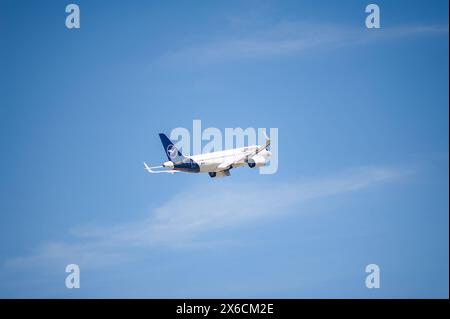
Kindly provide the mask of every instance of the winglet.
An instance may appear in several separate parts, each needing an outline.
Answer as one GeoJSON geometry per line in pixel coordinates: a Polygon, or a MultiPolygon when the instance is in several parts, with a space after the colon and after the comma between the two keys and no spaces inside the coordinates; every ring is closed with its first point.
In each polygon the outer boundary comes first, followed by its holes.
{"type": "Polygon", "coordinates": [[[266,141],[265,145],[259,148],[256,153],[257,154],[265,149],[268,150],[266,149],[270,146],[270,142],[271,142],[269,137],[267,136],[266,131],[265,129],[262,129],[262,131],[266,140],[266,141]]]}
{"type": "Polygon", "coordinates": [[[157,169],[163,168],[163,166],[149,167],[144,161],[144,169],[148,172],[153,174],[160,173],[168,173],[173,174],[178,172],[180,171],[174,170],[152,170],[156,168],[157,169]]]}
{"type": "Polygon", "coordinates": [[[268,142],[270,145],[270,138],[267,136],[265,128],[263,129],[262,130],[262,131],[264,135],[264,136],[266,139],[266,144],[268,142]]]}

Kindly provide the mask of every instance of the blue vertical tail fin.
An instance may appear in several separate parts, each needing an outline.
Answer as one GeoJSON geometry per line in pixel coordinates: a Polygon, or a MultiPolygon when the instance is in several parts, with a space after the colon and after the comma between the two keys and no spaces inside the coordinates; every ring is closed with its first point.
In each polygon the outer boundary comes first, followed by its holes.
{"type": "Polygon", "coordinates": [[[175,163],[183,161],[186,157],[182,155],[180,151],[178,150],[174,144],[165,134],[161,133],[160,132],[159,136],[163,145],[167,157],[168,157],[169,161],[171,161],[175,163]]]}

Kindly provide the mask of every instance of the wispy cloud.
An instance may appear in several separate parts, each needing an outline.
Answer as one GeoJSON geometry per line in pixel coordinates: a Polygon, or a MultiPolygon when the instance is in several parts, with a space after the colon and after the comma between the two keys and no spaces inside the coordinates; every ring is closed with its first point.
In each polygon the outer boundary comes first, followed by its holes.
{"type": "Polygon", "coordinates": [[[173,198],[151,212],[146,219],[127,224],[110,227],[99,226],[83,227],[73,230],[74,239],[70,242],[51,242],[40,245],[32,256],[9,259],[4,266],[11,267],[46,266],[76,261],[93,267],[97,267],[121,261],[133,248],[148,249],[159,247],[180,247],[197,242],[200,235],[209,233],[222,229],[227,229],[263,220],[267,218],[280,218],[281,214],[289,213],[294,207],[297,213],[302,204],[316,199],[358,191],[379,183],[389,182],[402,176],[406,173],[395,169],[371,167],[351,170],[326,178],[321,178],[299,183],[272,185],[270,189],[263,188],[259,185],[251,185],[212,183],[206,187],[202,187],[175,195],[173,198]]]}
{"type": "Polygon", "coordinates": [[[330,48],[367,43],[371,41],[393,39],[410,36],[441,34],[448,34],[448,25],[418,25],[386,27],[376,30],[369,30],[362,24],[359,28],[336,25],[323,25],[288,22],[284,22],[276,25],[264,28],[251,34],[232,35],[210,40],[177,50],[171,52],[165,55],[162,60],[168,64],[176,63],[205,64],[217,63],[240,59],[256,59],[298,54],[314,49],[330,48]]]}

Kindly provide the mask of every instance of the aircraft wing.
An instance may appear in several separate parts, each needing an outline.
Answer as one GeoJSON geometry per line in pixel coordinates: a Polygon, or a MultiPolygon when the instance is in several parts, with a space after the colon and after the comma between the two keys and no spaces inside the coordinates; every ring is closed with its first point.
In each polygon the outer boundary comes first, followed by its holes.
{"type": "Polygon", "coordinates": [[[226,170],[230,168],[231,168],[232,165],[236,163],[237,162],[233,159],[234,160],[229,160],[231,161],[224,162],[219,165],[218,164],[217,170],[221,171],[226,170]]]}
{"type": "Polygon", "coordinates": [[[221,171],[229,169],[235,164],[240,163],[243,161],[247,161],[252,157],[256,155],[265,149],[270,145],[270,139],[266,134],[265,130],[263,130],[264,136],[265,134],[266,141],[265,145],[260,147],[254,151],[249,152],[242,156],[237,158],[233,158],[232,160],[225,162],[222,163],[216,168],[221,171]]]}
{"type": "Polygon", "coordinates": [[[154,169],[159,169],[163,168],[163,166],[149,167],[144,161],[144,169],[148,171],[148,172],[153,174],[162,173],[169,173],[171,174],[178,173],[181,171],[175,170],[156,170],[154,169]]]}

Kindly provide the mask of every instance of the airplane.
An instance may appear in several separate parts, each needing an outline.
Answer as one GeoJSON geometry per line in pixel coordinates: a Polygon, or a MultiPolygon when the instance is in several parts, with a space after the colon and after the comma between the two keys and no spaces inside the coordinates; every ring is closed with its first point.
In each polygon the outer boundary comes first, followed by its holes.
{"type": "Polygon", "coordinates": [[[270,143],[270,139],[263,130],[266,140],[265,145],[256,145],[202,154],[191,156],[185,156],[178,150],[174,144],[165,134],[161,133],[159,135],[167,157],[168,161],[164,162],[161,166],[149,167],[144,161],[144,169],[150,173],[168,173],[173,174],[181,172],[190,173],[208,173],[211,178],[217,178],[230,176],[230,169],[241,167],[246,165],[251,168],[258,168],[266,165],[270,160],[272,154],[268,149],[270,143]]]}

